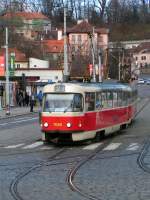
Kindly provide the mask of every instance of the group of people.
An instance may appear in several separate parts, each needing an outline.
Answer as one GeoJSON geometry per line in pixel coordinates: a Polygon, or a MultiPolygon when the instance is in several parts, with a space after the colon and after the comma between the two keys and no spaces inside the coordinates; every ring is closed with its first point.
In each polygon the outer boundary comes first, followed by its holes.
{"type": "Polygon", "coordinates": [[[31,93],[31,95],[29,95],[29,93],[25,91],[21,90],[17,90],[16,95],[16,103],[19,107],[26,106],[30,106],[30,112],[33,112],[33,109],[35,105],[37,100],[38,100],[38,101],[41,107],[42,105],[42,99],[43,95],[41,89],[38,94],[31,93]]]}

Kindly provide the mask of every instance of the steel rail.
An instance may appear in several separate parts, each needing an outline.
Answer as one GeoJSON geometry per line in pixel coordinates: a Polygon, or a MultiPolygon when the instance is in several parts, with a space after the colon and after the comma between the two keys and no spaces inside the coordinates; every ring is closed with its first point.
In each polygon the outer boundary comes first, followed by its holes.
{"type": "Polygon", "coordinates": [[[39,168],[45,165],[46,162],[47,164],[47,161],[49,162],[49,161],[54,159],[55,158],[59,155],[65,152],[67,150],[63,148],[64,149],[62,149],[50,157],[49,159],[41,162],[41,163],[38,164],[33,166],[29,169],[21,173],[17,176],[16,177],[11,183],[9,189],[9,191],[12,197],[16,200],[24,200],[24,198],[19,194],[18,189],[18,185],[21,180],[31,172],[38,168],[39,168]]]}

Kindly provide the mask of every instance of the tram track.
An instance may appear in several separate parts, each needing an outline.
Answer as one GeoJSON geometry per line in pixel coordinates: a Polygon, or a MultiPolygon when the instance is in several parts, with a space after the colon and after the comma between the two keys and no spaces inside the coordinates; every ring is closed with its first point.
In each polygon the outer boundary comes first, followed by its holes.
{"type": "MultiPolygon", "coordinates": [[[[99,153],[111,142],[112,142],[112,138],[110,139],[108,139],[107,142],[103,145],[97,148],[94,152],[90,154],[80,161],[70,169],[67,175],[66,180],[67,178],[67,183],[70,189],[75,192],[87,199],[94,200],[101,200],[101,198],[99,198],[91,194],[88,194],[90,193],[84,191],[74,183],[74,179],[76,174],[80,168],[91,160],[99,153]]],[[[99,159],[101,159],[100,157],[99,159]]]]}
{"type": "MultiPolygon", "coordinates": [[[[102,199],[89,193],[88,192],[81,189],[79,185],[78,187],[74,182],[75,177],[80,168],[91,160],[100,160],[107,159],[120,158],[132,156],[138,156],[137,162],[142,169],[147,172],[150,173],[150,168],[144,163],[144,159],[149,147],[150,147],[150,140],[144,146],[144,147],[141,153],[139,151],[130,153],[114,155],[110,156],[101,156],[95,159],[94,158],[95,156],[103,150],[103,148],[109,144],[107,143],[105,143],[105,146],[100,147],[95,151],[91,154],[86,157],[80,161],[75,165],[72,168],[68,173],[67,176],[67,183],[71,190],[77,193],[81,196],[82,196],[87,199],[92,200],[102,200],[102,199]]],[[[112,138],[111,140],[108,142],[112,142],[112,138]]]]}
{"type": "MultiPolygon", "coordinates": [[[[78,169],[84,164],[91,159],[104,148],[112,141],[112,138],[110,138],[108,142],[108,139],[105,143],[105,144],[100,147],[95,151],[94,152],[87,155],[87,153],[82,155],[78,155],[67,157],[69,156],[57,158],[59,157],[58,156],[67,151],[69,149],[63,148],[59,151],[47,159],[38,163],[27,169],[27,168],[14,179],[11,183],[9,189],[11,196],[16,200],[24,200],[23,196],[20,195],[18,189],[18,185],[23,178],[28,175],[35,170],[44,166],[55,166],[59,165],[68,164],[68,163],[71,165],[78,166],[78,168],[75,167],[75,169],[71,167],[71,170],[69,168],[70,175],[68,175],[68,180],[73,180],[75,174],[77,170],[78,169]],[[73,171],[73,176],[72,178],[72,173],[73,171]],[[73,169],[75,170],[72,171],[72,169],[73,169]]],[[[110,157],[111,156],[107,157],[103,157],[97,159],[109,159],[110,157]]],[[[119,155],[122,156],[128,156],[126,155],[119,155]]],[[[72,183],[72,188],[74,187],[72,183]]],[[[86,196],[84,195],[83,195],[81,196],[86,196]]],[[[112,155],[111,157],[113,157],[112,155]]],[[[98,198],[97,200],[99,200],[98,198]]],[[[69,185],[69,182],[68,183],[69,185]]]]}
{"type": "Polygon", "coordinates": [[[11,195],[14,198],[12,199],[19,200],[24,200],[24,198],[20,195],[18,191],[18,187],[17,187],[19,183],[22,179],[23,178],[33,171],[43,166],[48,162],[50,162],[50,160],[52,160],[56,158],[58,156],[65,152],[66,150],[67,149],[63,148],[61,150],[55,153],[55,154],[48,158],[48,160],[43,161],[35,165],[21,173],[17,176],[16,177],[11,183],[9,189],[9,191],[11,195]]]}
{"type": "MultiPolygon", "coordinates": [[[[68,174],[67,177],[67,182],[70,188],[78,193],[82,196],[88,199],[93,200],[100,200],[102,199],[82,191],[78,186],[75,185],[73,181],[77,172],[82,166],[95,157],[98,153],[102,151],[106,144],[106,147],[111,141],[112,143],[112,138],[111,138],[103,145],[98,148],[92,153],[88,155],[83,156],[85,158],[77,160],[71,163],[75,164],[73,163],[75,162],[76,164],[70,169],[68,174]]],[[[62,149],[47,160],[45,161],[41,161],[41,163],[36,164],[30,168],[26,170],[22,173],[17,176],[11,183],[9,190],[12,196],[15,200],[24,200],[24,198],[19,194],[17,186],[22,179],[23,178],[38,168],[39,168],[45,165],[46,166],[64,164],[65,164],[71,161],[66,162],[63,160],[62,162],[52,163],[51,164],[51,160],[56,161],[56,159],[55,158],[66,150],[67,149],[62,149]]],[[[138,158],[138,163],[141,168],[149,173],[150,173],[150,169],[145,165],[144,160],[146,154],[147,146],[150,145],[150,140],[148,145],[146,145],[146,146],[138,158]]],[[[105,156],[103,157],[97,158],[100,159],[105,159],[109,158],[126,156],[135,155],[135,153],[131,153],[131,154],[122,155],[106,157],[105,156]]],[[[137,112],[135,118],[148,104],[149,102],[150,104],[150,99],[148,99],[141,108],[137,112]]],[[[81,157],[82,155],[80,155],[80,159],[81,157]]]]}
{"type": "Polygon", "coordinates": [[[21,180],[35,170],[44,166],[56,166],[70,163],[68,164],[72,165],[67,175],[67,183],[72,190],[78,193],[82,196],[86,197],[86,199],[95,200],[101,200],[101,199],[94,196],[83,191],[78,187],[75,185],[73,181],[78,170],[85,164],[92,159],[93,160],[111,159],[113,158],[120,157],[135,156],[139,154],[139,152],[138,152],[123,154],[108,156],[101,156],[98,158],[94,158],[97,154],[101,152],[114,138],[115,137],[111,138],[108,138],[106,142],[101,146],[94,151],[94,152],[87,155],[79,155],[73,156],[67,157],[69,156],[63,157],[57,157],[60,155],[68,150],[69,149],[62,149],[52,156],[47,159],[48,160],[43,161],[40,163],[36,164],[28,169],[27,169],[22,173],[17,176],[12,182],[9,190],[11,194],[15,200],[23,200],[25,199],[21,196],[20,195],[18,191],[18,185],[21,180]]]}
{"type": "MultiPolygon", "coordinates": [[[[144,109],[144,108],[148,106],[150,102],[150,97],[145,99],[148,99],[146,101],[139,109],[136,113],[135,115],[135,119],[144,109]]],[[[140,101],[141,102],[142,102],[141,98],[140,101]]]]}
{"type": "Polygon", "coordinates": [[[146,140],[144,145],[137,159],[137,163],[142,170],[148,173],[150,173],[150,165],[146,164],[144,161],[144,160],[148,154],[150,150],[150,138],[147,140],[146,140]]]}

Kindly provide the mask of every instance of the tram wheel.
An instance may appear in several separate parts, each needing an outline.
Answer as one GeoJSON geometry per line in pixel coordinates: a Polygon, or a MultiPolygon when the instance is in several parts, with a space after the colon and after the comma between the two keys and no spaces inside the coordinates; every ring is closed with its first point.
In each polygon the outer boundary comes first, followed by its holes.
{"type": "Polygon", "coordinates": [[[94,137],[94,142],[98,142],[105,137],[105,131],[99,131],[101,132],[97,132],[95,138],[94,137]]]}

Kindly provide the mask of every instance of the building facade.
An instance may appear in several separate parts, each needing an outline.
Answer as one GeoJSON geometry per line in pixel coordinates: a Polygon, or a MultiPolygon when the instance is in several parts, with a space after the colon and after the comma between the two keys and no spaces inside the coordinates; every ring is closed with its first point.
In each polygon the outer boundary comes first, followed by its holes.
{"type": "Polygon", "coordinates": [[[33,40],[37,38],[40,32],[44,32],[45,30],[45,33],[50,30],[51,30],[51,22],[48,17],[47,17],[41,13],[37,12],[8,12],[1,16],[1,20],[2,20],[6,23],[15,24],[13,25],[18,27],[15,30],[15,32],[23,36],[28,39],[33,40]]]}

